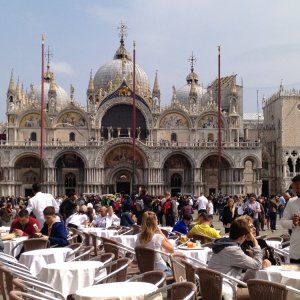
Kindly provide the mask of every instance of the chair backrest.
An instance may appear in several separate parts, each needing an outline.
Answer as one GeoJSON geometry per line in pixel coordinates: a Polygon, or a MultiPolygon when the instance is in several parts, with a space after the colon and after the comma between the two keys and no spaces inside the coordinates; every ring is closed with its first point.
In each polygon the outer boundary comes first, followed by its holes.
{"type": "Polygon", "coordinates": [[[249,292],[250,300],[262,299],[265,300],[286,300],[288,292],[285,285],[268,281],[265,280],[251,279],[247,281],[247,284],[249,292]]]}
{"type": "Polygon", "coordinates": [[[208,243],[213,242],[214,239],[210,237],[197,233],[193,234],[193,238],[195,242],[196,241],[198,240],[202,243],[200,244],[204,244],[208,243]]]}
{"type": "Polygon", "coordinates": [[[222,298],[222,287],[223,279],[222,274],[216,271],[206,268],[196,268],[196,273],[199,277],[201,296],[203,300],[221,300],[222,298]]]}
{"type": "Polygon", "coordinates": [[[71,245],[75,243],[77,243],[78,234],[77,236],[77,234],[73,234],[69,236],[68,236],[67,240],[70,246],[71,245]]]}
{"type": "Polygon", "coordinates": [[[26,280],[23,280],[18,278],[14,278],[13,281],[13,285],[19,289],[24,292],[27,292],[32,289],[39,292],[43,294],[46,294],[56,298],[56,299],[65,300],[65,297],[60,293],[53,289],[54,288],[45,287],[41,281],[41,285],[37,282],[30,281],[26,280]]]}
{"type": "Polygon", "coordinates": [[[48,240],[44,240],[37,238],[31,238],[33,239],[24,240],[23,242],[24,252],[39,249],[43,249],[48,248],[50,244],[48,240]]]}
{"type": "Polygon", "coordinates": [[[0,289],[4,300],[8,300],[9,298],[9,293],[13,288],[12,279],[13,281],[13,276],[10,270],[4,266],[3,265],[1,266],[0,264],[0,289]]]}
{"type": "Polygon", "coordinates": [[[38,296],[31,293],[19,291],[12,290],[9,294],[10,300],[25,300],[23,299],[30,300],[46,300],[44,299],[50,300],[48,299],[54,300],[58,298],[56,298],[44,295],[42,296],[38,296]]]}
{"type": "Polygon", "coordinates": [[[120,258],[116,260],[108,264],[107,263],[106,269],[108,274],[104,277],[100,275],[100,276],[95,278],[94,281],[94,285],[97,284],[111,282],[122,282],[126,280],[127,276],[127,270],[128,266],[131,261],[129,258],[120,258]]]}
{"type": "Polygon", "coordinates": [[[140,225],[134,224],[132,227],[133,231],[132,235],[133,233],[133,235],[137,234],[141,232],[141,226],[140,225]]]}
{"type": "Polygon", "coordinates": [[[143,273],[154,270],[154,265],[156,252],[152,249],[143,247],[142,246],[138,246],[136,247],[135,248],[136,258],[138,266],[139,269],[141,273],[143,273]]]}
{"type": "Polygon", "coordinates": [[[82,246],[76,254],[75,252],[75,258],[69,261],[86,261],[90,259],[91,255],[91,253],[94,249],[94,247],[92,246],[82,246]]]}
{"type": "Polygon", "coordinates": [[[175,282],[179,282],[186,281],[186,269],[184,264],[182,264],[181,259],[185,259],[185,258],[184,254],[178,253],[173,253],[171,256],[171,263],[175,282]]]}
{"type": "Polygon", "coordinates": [[[155,285],[159,288],[163,286],[165,282],[166,278],[166,274],[164,272],[160,271],[151,271],[140,274],[130,278],[130,279],[126,281],[131,282],[144,282],[151,283],[155,285]]]}
{"type": "Polygon", "coordinates": [[[97,256],[98,254],[99,245],[98,247],[98,241],[101,241],[101,238],[96,235],[97,234],[90,233],[89,236],[92,242],[92,244],[94,247],[94,256],[97,256]]]}
{"type": "Polygon", "coordinates": [[[196,285],[190,282],[179,282],[181,283],[176,283],[172,284],[171,295],[171,300],[188,300],[193,299],[197,291],[197,289],[196,285]]]}
{"type": "Polygon", "coordinates": [[[185,259],[180,259],[180,263],[185,266],[185,277],[188,282],[192,282],[192,283],[196,284],[196,280],[195,275],[196,274],[195,269],[195,265],[191,263],[185,259]]]}
{"type": "Polygon", "coordinates": [[[119,249],[118,245],[113,243],[105,242],[103,248],[104,246],[104,252],[107,253],[113,253],[114,255],[114,260],[117,260],[119,257],[119,249]]]}
{"type": "Polygon", "coordinates": [[[83,231],[82,234],[84,238],[84,242],[83,242],[85,246],[90,246],[90,237],[89,233],[83,231]]]}

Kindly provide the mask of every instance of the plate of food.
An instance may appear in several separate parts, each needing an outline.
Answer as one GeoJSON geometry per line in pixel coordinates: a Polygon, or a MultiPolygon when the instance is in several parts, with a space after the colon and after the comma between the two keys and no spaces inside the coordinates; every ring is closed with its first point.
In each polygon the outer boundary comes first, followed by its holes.
{"type": "Polygon", "coordinates": [[[200,245],[200,246],[195,243],[189,242],[183,245],[179,245],[178,248],[178,249],[185,250],[201,250],[205,249],[200,245]]]}

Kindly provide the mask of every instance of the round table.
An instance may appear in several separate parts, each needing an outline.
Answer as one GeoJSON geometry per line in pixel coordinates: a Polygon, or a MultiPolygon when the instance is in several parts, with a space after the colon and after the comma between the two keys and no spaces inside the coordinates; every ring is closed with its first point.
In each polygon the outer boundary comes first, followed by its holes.
{"type": "MultiPolygon", "coordinates": [[[[4,248],[3,252],[7,254],[12,255],[12,249],[19,243],[29,238],[26,236],[24,237],[16,237],[10,240],[3,241],[4,247],[4,248]]],[[[14,256],[16,256],[20,251],[22,247],[22,245],[21,245],[15,249],[14,252],[14,256]]]]}
{"type": "Polygon", "coordinates": [[[73,250],[69,248],[49,248],[45,249],[41,249],[29,251],[22,253],[19,260],[20,263],[26,265],[30,271],[34,276],[38,275],[43,267],[49,264],[54,263],[60,263],[65,262],[67,258],[70,259],[74,258],[73,250]]]}
{"type": "Polygon", "coordinates": [[[281,249],[281,243],[280,241],[266,240],[265,240],[268,246],[276,249],[281,249]]]}
{"type": "MultiPolygon", "coordinates": [[[[103,263],[98,261],[75,261],[73,262],[55,263],[44,266],[37,277],[42,281],[52,285],[54,289],[62,293],[65,297],[70,294],[74,294],[77,290],[81,288],[90,286],[93,284],[95,276],[99,276],[99,272],[98,269],[103,266],[103,263]]],[[[101,275],[106,276],[106,270],[105,268],[100,271],[101,275]]]]}
{"type": "MultiPolygon", "coordinates": [[[[106,300],[110,299],[119,300],[143,300],[145,295],[146,295],[157,290],[156,286],[150,283],[138,282],[118,282],[114,283],[110,283],[91,286],[86,288],[80,289],[76,292],[75,297],[76,300],[106,300]]],[[[162,295],[157,295],[159,296],[152,299],[156,299],[154,300],[162,299],[162,295]]]]}
{"type": "MultiPolygon", "coordinates": [[[[292,271],[284,270],[284,266],[271,266],[268,268],[260,270],[256,273],[256,277],[259,279],[267,280],[272,282],[279,283],[286,285],[291,286],[297,289],[300,289],[300,271],[292,271]]],[[[300,296],[292,293],[288,291],[288,300],[300,299],[300,296]]],[[[288,267],[288,263],[286,266],[288,267]]]]}
{"type": "Polygon", "coordinates": [[[196,250],[190,249],[179,249],[177,248],[173,251],[176,253],[181,253],[185,255],[186,257],[190,257],[198,260],[203,263],[207,264],[207,263],[210,259],[212,255],[212,251],[211,249],[207,247],[204,247],[200,249],[194,249],[196,250]]]}
{"type": "Polygon", "coordinates": [[[114,235],[116,236],[112,236],[111,239],[114,240],[119,243],[123,245],[131,248],[135,248],[136,245],[137,235],[114,235]]]}

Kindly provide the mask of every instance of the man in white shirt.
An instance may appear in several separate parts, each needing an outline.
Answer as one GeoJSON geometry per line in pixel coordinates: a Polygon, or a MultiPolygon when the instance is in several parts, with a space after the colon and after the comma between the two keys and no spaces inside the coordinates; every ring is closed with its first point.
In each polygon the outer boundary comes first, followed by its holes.
{"type": "Polygon", "coordinates": [[[300,264],[300,175],[296,175],[292,180],[293,184],[293,188],[297,196],[290,199],[287,203],[284,211],[282,220],[281,222],[283,227],[287,229],[292,229],[292,232],[290,242],[290,263],[295,263],[300,264]]]}
{"type": "Polygon", "coordinates": [[[103,228],[107,228],[111,226],[112,224],[112,219],[108,217],[107,211],[107,207],[103,206],[101,206],[99,210],[99,213],[96,218],[92,223],[92,226],[97,227],[103,228]]]}
{"type": "Polygon", "coordinates": [[[42,193],[41,190],[41,185],[38,183],[34,183],[32,186],[33,193],[36,195],[28,200],[28,204],[26,209],[30,215],[30,212],[34,214],[36,218],[39,222],[42,228],[45,221],[43,212],[45,208],[49,206],[53,206],[55,210],[55,213],[57,213],[59,209],[58,203],[52,195],[47,193],[42,193]]]}
{"type": "Polygon", "coordinates": [[[207,209],[208,199],[203,195],[205,194],[201,193],[197,200],[198,210],[199,215],[201,213],[203,213],[201,212],[207,213],[207,209]]]}

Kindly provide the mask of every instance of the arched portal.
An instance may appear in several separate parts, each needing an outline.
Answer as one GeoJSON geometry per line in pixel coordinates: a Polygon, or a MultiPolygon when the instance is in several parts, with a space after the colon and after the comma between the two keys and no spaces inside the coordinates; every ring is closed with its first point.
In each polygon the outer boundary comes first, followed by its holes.
{"type": "Polygon", "coordinates": [[[175,195],[179,193],[193,193],[193,184],[192,186],[193,178],[193,170],[192,166],[190,162],[184,155],[180,154],[174,154],[167,159],[164,164],[164,179],[167,190],[171,191],[171,195],[175,195]]]}
{"type": "Polygon", "coordinates": [[[136,186],[141,185],[147,185],[147,170],[145,167],[145,156],[140,149],[136,151],[136,156],[135,171],[133,171],[132,154],[132,145],[121,144],[109,150],[106,154],[104,158],[104,168],[106,183],[105,181],[106,189],[102,193],[109,193],[124,192],[128,193],[137,192],[136,186]],[[134,191],[132,191],[132,187],[133,175],[135,180],[135,184],[134,191]]]}
{"type": "Polygon", "coordinates": [[[21,157],[15,162],[14,168],[15,170],[15,176],[16,176],[15,180],[21,182],[21,184],[20,191],[18,191],[20,195],[31,196],[33,195],[32,191],[32,187],[31,189],[33,183],[40,182],[40,159],[35,156],[25,155],[21,157]]]}
{"type": "Polygon", "coordinates": [[[85,165],[81,157],[75,153],[69,152],[70,153],[65,153],[60,156],[55,163],[56,175],[57,189],[58,195],[68,195],[74,192],[80,193],[84,192],[84,185],[85,177],[84,179],[85,169],[85,165]]]}
{"type": "Polygon", "coordinates": [[[219,193],[218,188],[220,188],[222,194],[227,193],[227,184],[231,179],[231,170],[229,162],[225,158],[221,157],[220,170],[221,173],[219,177],[219,164],[217,155],[213,155],[208,157],[203,161],[201,166],[202,178],[203,185],[204,190],[203,192],[207,195],[213,194],[215,195],[219,193]],[[220,182],[218,181],[220,177],[220,182]],[[219,182],[219,187],[218,185],[219,182]]]}

